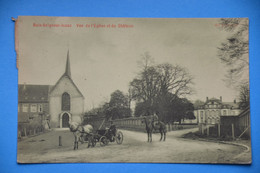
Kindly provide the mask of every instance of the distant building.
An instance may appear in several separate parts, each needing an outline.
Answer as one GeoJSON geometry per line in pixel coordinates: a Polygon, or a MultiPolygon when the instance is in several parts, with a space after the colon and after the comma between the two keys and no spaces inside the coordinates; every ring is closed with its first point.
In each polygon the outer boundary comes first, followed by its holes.
{"type": "Polygon", "coordinates": [[[69,126],[69,121],[81,122],[84,109],[84,97],[73,81],[71,77],[69,55],[68,51],[65,72],[56,83],[55,85],[33,85],[19,84],[18,89],[18,122],[23,123],[30,122],[30,120],[36,117],[41,116],[48,118],[50,127],[55,128],[63,128],[69,126]]]}
{"type": "Polygon", "coordinates": [[[221,97],[218,99],[214,98],[208,99],[208,96],[206,99],[206,102],[202,104],[195,107],[194,114],[197,119],[198,123],[213,124],[221,123],[220,122],[220,116],[238,116],[242,110],[239,107],[239,103],[235,102],[237,101],[235,99],[234,102],[223,102],[221,97]]]}

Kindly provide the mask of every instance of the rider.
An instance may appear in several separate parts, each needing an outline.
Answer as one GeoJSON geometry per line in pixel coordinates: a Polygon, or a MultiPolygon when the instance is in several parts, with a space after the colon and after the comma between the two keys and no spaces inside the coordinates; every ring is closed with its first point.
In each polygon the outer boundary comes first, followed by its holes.
{"type": "Polygon", "coordinates": [[[110,122],[110,127],[109,128],[110,130],[115,129],[115,124],[114,126],[113,121],[110,122]]]}
{"type": "Polygon", "coordinates": [[[158,115],[155,113],[153,115],[153,121],[154,125],[158,125],[159,121],[158,115]]]}

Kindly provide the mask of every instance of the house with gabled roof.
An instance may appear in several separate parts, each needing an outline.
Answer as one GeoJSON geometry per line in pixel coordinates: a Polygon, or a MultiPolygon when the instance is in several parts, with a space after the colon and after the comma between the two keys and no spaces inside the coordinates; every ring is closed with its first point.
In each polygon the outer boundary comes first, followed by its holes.
{"type": "Polygon", "coordinates": [[[72,79],[71,74],[69,55],[69,51],[68,50],[66,65],[64,74],[58,80],[55,85],[35,85],[19,84],[18,89],[18,123],[24,123],[28,122],[35,117],[44,115],[48,118],[49,122],[49,126],[52,128],[65,128],[69,126],[69,121],[81,122],[84,111],[84,97],[72,79]]]}

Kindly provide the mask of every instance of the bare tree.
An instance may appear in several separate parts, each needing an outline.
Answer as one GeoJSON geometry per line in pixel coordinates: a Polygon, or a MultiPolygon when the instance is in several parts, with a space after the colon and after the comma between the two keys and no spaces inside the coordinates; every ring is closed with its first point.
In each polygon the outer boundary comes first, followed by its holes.
{"type": "Polygon", "coordinates": [[[239,99],[240,107],[243,109],[247,108],[250,104],[250,98],[249,89],[249,85],[247,84],[242,84],[244,85],[240,85],[239,92],[239,99]]]}
{"type": "Polygon", "coordinates": [[[145,52],[145,53],[141,55],[141,59],[137,62],[139,67],[140,68],[144,71],[148,69],[150,67],[154,65],[154,60],[151,56],[149,52],[145,52]]]}
{"type": "MultiPolygon", "coordinates": [[[[133,79],[133,80],[130,84],[130,90],[133,101],[134,100],[151,103],[149,104],[153,105],[155,99],[159,96],[164,96],[170,93],[177,97],[184,97],[188,95],[192,94],[193,90],[192,91],[193,78],[186,69],[178,65],[174,66],[168,63],[157,65],[152,66],[148,65],[148,61],[144,61],[143,67],[141,71],[137,77],[133,79]]],[[[150,59],[150,56],[145,56],[145,60],[150,59]]]]}
{"type": "Polygon", "coordinates": [[[223,42],[219,48],[219,57],[222,63],[226,64],[227,70],[226,78],[225,80],[228,85],[229,86],[236,89],[239,94],[240,108],[246,108],[249,104],[249,96],[250,98],[249,89],[249,60],[248,56],[249,50],[248,43],[249,45],[248,38],[248,34],[249,26],[248,19],[244,18],[229,18],[225,19],[221,19],[220,22],[222,29],[233,34],[223,42]]]}
{"type": "Polygon", "coordinates": [[[184,96],[192,94],[193,92],[192,86],[193,82],[193,78],[186,69],[178,65],[173,65],[166,63],[165,64],[161,64],[157,66],[157,70],[159,74],[160,92],[161,95],[164,95],[168,93],[169,92],[173,94],[178,97],[184,97],[184,96]]]}
{"type": "Polygon", "coordinates": [[[221,62],[225,64],[227,68],[227,72],[225,81],[229,86],[238,87],[242,84],[247,83],[248,83],[249,70],[248,47],[248,19],[242,18],[226,18],[220,20],[220,25],[222,29],[228,32],[232,33],[232,35],[223,42],[218,49],[219,49],[218,54],[221,61],[221,62]]]}

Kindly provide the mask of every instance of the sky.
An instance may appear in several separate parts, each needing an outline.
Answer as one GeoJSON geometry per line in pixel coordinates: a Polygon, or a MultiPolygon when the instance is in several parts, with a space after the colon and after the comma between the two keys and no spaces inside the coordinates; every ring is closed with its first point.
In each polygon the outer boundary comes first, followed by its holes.
{"type": "Polygon", "coordinates": [[[193,87],[196,93],[187,97],[192,100],[198,99],[205,101],[206,97],[213,97],[218,98],[222,96],[224,102],[232,101],[238,96],[234,89],[228,88],[223,80],[226,72],[226,67],[221,62],[218,56],[218,48],[223,41],[229,37],[231,33],[224,31],[219,28],[219,19],[179,19],[125,18],[74,18],[64,17],[60,18],[40,17],[25,17],[18,20],[18,42],[16,43],[19,56],[19,84],[31,84],[54,85],[60,77],[65,71],[67,52],[69,51],[72,78],[74,82],[85,97],[85,111],[109,101],[111,93],[118,89],[127,93],[129,84],[134,78],[140,70],[137,63],[145,52],[149,52],[156,64],[164,63],[177,64],[188,69],[189,73],[194,77],[194,83],[193,87]],[[126,28],[118,28],[118,24],[124,24],[131,27],[126,28]],[[105,27],[93,28],[94,24],[106,26],[105,27]],[[50,27],[52,24],[58,24],[58,27],[50,27]],[[77,24],[82,24],[84,27],[77,27],[77,24]],[[62,27],[67,24],[72,27],[62,27]],[[117,27],[112,28],[112,24],[117,27]]]}

